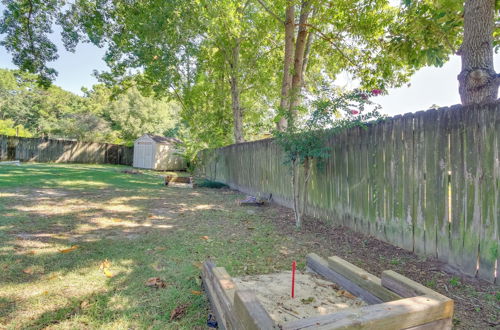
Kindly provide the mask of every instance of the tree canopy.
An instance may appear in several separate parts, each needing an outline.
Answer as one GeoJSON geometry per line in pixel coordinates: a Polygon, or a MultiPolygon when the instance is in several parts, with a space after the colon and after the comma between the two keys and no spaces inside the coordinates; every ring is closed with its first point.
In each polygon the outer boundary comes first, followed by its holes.
{"type": "MultiPolygon", "coordinates": [[[[324,86],[335,89],[335,82],[340,73],[348,73],[365,90],[378,89],[383,90],[405,84],[416,70],[425,66],[441,66],[454,52],[470,48],[464,28],[472,10],[466,11],[462,3],[452,0],[404,0],[400,2],[387,0],[216,0],[136,0],[128,1],[106,0],[2,0],[6,8],[0,21],[0,32],[5,36],[1,43],[12,54],[14,62],[21,70],[36,74],[38,83],[47,87],[56,74],[49,63],[57,58],[57,48],[49,36],[54,25],[61,26],[64,46],[71,52],[79,42],[89,42],[106,49],[105,61],[110,69],[97,75],[114,93],[128,93],[127,102],[132,102],[138,91],[144,97],[167,98],[176,102],[179,126],[176,132],[196,143],[201,148],[260,138],[270,132],[275,124],[282,130],[285,117],[293,125],[295,121],[305,120],[313,110],[302,101],[318,96],[324,86]]],[[[485,28],[487,49],[498,47],[498,26],[494,27],[493,20],[498,20],[498,0],[481,0],[489,11],[484,18],[492,32],[485,28]]],[[[114,128],[119,127],[123,139],[128,139],[138,132],[127,128],[121,119],[139,116],[129,107],[119,118],[108,113],[106,119],[114,128]]],[[[500,81],[491,65],[486,83],[500,81]]],[[[75,115],[70,121],[88,120],[92,127],[99,127],[99,122],[75,115]]],[[[155,122],[159,118],[151,113],[137,119],[138,123],[144,120],[155,122]]],[[[468,75],[481,69],[471,64],[462,70],[468,75]]],[[[470,83],[460,93],[472,90],[470,83]]],[[[463,86],[472,80],[463,78],[463,86]]]]}
{"type": "Polygon", "coordinates": [[[83,97],[64,90],[52,84],[49,88],[40,87],[37,83],[37,76],[19,71],[0,69],[0,134],[27,136],[40,136],[75,139],[89,141],[131,144],[138,137],[144,133],[161,134],[169,134],[179,123],[178,118],[179,106],[177,102],[164,99],[157,99],[142,96],[136,87],[131,87],[125,92],[113,98],[113,91],[103,85],[96,85],[90,90],[86,90],[83,97]]]}

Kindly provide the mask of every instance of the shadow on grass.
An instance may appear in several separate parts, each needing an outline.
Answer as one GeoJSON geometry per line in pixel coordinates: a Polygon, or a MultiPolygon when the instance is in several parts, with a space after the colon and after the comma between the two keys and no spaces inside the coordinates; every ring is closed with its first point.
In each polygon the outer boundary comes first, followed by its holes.
{"type": "MultiPolygon", "coordinates": [[[[208,306],[205,296],[196,294],[199,290],[199,264],[208,258],[217,259],[230,270],[242,270],[245,264],[252,263],[252,267],[244,271],[269,272],[270,261],[266,261],[273,253],[279,237],[269,237],[270,230],[255,225],[247,230],[248,223],[260,218],[243,210],[233,213],[235,194],[226,195],[208,190],[190,190],[155,186],[144,190],[145,194],[137,198],[137,189],[101,190],[79,196],[79,192],[56,189],[16,189],[12,196],[3,198],[5,215],[0,222],[0,231],[5,239],[0,240],[0,263],[8,266],[0,283],[14,291],[40,286],[40,300],[52,298],[43,296],[43,287],[48,286],[49,296],[60,290],[71,298],[55,307],[44,311],[22,326],[30,328],[41,328],[62,322],[69,323],[71,328],[86,325],[90,327],[116,323],[116,326],[161,327],[176,325],[190,328],[204,324],[208,306]],[[190,304],[185,317],[175,322],[169,322],[170,311],[183,303],[190,304]],[[144,282],[149,278],[159,276],[168,282],[167,288],[156,290],[145,287],[144,282]],[[66,284],[59,281],[85,288],[94,283],[78,282],[78,277],[100,284],[94,290],[87,288],[78,293],[78,289],[65,293],[66,284]],[[114,277],[108,278],[99,270],[99,264],[106,259],[111,260],[114,277]],[[58,251],[78,244],[77,250],[66,253],[58,251]],[[255,255],[261,256],[262,260],[255,262],[255,255]],[[122,210],[113,206],[125,206],[122,210]]],[[[21,307],[15,304],[3,316],[5,323],[17,317],[21,307]]]]}

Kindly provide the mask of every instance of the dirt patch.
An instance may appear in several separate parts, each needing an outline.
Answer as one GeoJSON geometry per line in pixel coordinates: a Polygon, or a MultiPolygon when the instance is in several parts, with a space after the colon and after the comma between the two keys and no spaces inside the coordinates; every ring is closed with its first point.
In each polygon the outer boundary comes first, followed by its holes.
{"type": "Polygon", "coordinates": [[[238,288],[243,289],[253,290],[260,301],[273,319],[278,325],[282,325],[286,322],[321,315],[330,314],[342,309],[354,307],[360,307],[367,304],[359,298],[350,295],[344,291],[339,289],[334,283],[324,280],[312,273],[300,272],[296,272],[296,278],[295,297],[291,299],[291,271],[273,274],[247,276],[233,279],[238,288]]]}

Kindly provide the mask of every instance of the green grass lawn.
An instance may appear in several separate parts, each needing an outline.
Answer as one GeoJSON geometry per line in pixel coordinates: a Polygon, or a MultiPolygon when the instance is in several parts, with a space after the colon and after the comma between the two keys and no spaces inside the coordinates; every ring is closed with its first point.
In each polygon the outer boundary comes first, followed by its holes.
{"type": "Polygon", "coordinates": [[[162,186],[162,179],[153,173],[134,175],[122,173],[126,167],[98,165],[24,164],[20,166],[0,166],[0,328],[96,328],[115,329],[138,328],[204,328],[209,311],[206,297],[200,293],[200,263],[208,258],[225,267],[233,274],[268,272],[288,266],[290,259],[282,256],[276,261],[274,255],[281,239],[269,223],[263,222],[259,214],[237,206],[235,200],[242,196],[228,190],[192,189],[162,186]],[[188,304],[187,313],[178,320],[170,321],[170,312],[181,304],[188,304]],[[168,283],[166,288],[156,289],[145,286],[145,282],[152,277],[159,277],[168,283]],[[106,260],[111,262],[105,273],[100,265],[106,260]]]}
{"type": "Polygon", "coordinates": [[[225,267],[232,276],[269,273],[289,269],[293,259],[303,270],[305,255],[311,251],[323,256],[337,255],[379,276],[382,270],[393,269],[456,300],[454,323],[457,329],[484,329],[494,327],[500,318],[500,296],[495,286],[445,273],[434,263],[375,239],[307,217],[301,231],[294,230],[292,211],[274,206],[251,208],[238,206],[236,200],[245,196],[227,189],[185,188],[163,185],[162,173],[146,171],[138,175],[123,173],[129,167],[119,166],[66,164],[24,164],[20,166],[0,165],[0,329],[204,329],[210,308],[200,285],[200,263],[210,258],[218,265],[225,267]],[[145,285],[147,279],[158,277],[167,283],[165,288],[155,289],[145,285]],[[171,311],[182,305],[187,305],[186,314],[175,320],[170,320],[171,311]]]}

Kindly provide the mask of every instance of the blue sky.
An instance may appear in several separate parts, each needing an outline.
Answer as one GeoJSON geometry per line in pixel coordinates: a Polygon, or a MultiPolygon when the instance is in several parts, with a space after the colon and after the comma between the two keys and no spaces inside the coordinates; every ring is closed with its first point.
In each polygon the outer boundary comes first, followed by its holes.
{"type": "MultiPolygon", "coordinates": [[[[403,87],[389,90],[389,94],[375,99],[376,102],[382,105],[384,113],[390,115],[401,114],[428,109],[431,105],[447,106],[460,103],[457,76],[460,71],[460,60],[459,56],[453,56],[442,68],[423,68],[412,77],[409,87],[403,87]]],[[[51,64],[59,73],[55,83],[67,90],[81,94],[81,87],[90,87],[98,81],[91,75],[94,70],[105,70],[106,66],[103,60],[104,50],[89,44],[80,44],[77,48],[75,53],[66,52],[56,35],[55,40],[59,50],[59,59],[51,64]]],[[[11,56],[0,46],[0,68],[15,68],[11,61],[11,56]]],[[[500,71],[500,54],[495,54],[495,64],[496,72],[500,71]]]]}

